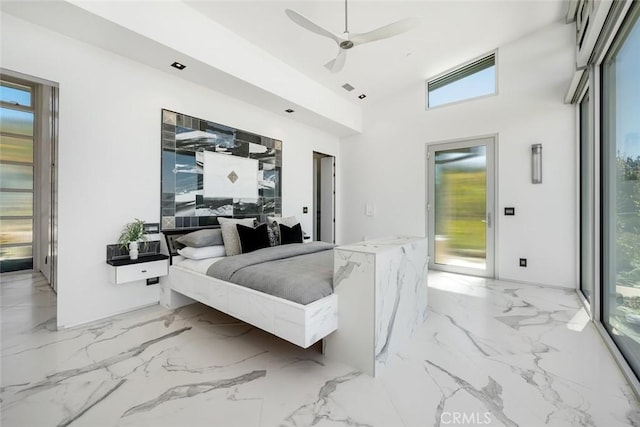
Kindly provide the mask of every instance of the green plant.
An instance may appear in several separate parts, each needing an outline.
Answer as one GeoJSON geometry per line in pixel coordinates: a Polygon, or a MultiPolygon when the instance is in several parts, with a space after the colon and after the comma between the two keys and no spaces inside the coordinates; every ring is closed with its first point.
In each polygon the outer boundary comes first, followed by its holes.
{"type": "Polygon", "coordinates": [[[126,224],[122,231],[118,241],[118,244],[124,249],[128,248],[128,244],[131,242],[147,242],[147,237],[144,231],[144,221],[136,218],[133,222],[126,224]]]}

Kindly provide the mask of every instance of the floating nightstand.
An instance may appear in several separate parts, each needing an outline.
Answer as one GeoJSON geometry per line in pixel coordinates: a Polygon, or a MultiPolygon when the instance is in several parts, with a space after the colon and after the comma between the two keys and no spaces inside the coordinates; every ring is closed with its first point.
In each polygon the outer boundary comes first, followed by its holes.
{"type": "Polygon", "coordinates": [[[122,251],[118,248],[118,245],[107,245],[107,258],[106,262],[110,265],[110,279],[113,284],[120,284],[143,280],[147,280],[147,284],[154,284],[158,283],[157,277],[168,275],[168,256],[154,251],[159,249],[159,240],[156,247],[156,242],[148,242],[146,246],[153,250],[150,252],[142,252],[138,258],[134,260],[130,259],[126,250],[122,251]]]}

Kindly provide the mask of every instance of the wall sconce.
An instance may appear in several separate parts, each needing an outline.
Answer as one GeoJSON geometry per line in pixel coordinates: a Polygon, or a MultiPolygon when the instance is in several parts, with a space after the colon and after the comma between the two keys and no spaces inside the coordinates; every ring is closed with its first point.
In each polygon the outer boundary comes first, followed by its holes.
{"type": "Polygon", "coordinates": [[[533,184],[537,184],[542,183],[542,144],[534,144],[531,146],[532,154],[532,174],[531,178],[533,184]]]}

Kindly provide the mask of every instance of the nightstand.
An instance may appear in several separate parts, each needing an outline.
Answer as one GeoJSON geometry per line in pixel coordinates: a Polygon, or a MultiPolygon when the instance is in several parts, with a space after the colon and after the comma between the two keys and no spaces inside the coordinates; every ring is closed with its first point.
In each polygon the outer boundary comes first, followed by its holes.
{"type": "Polygon", "coordinates": [[[146,280],[148,284],[155,284],[158,280],[148,280],[164,276],[168,274],[168,256],[163,254],[155,254],[138,257],[140,258],[133,260],[127,258],[121,259],[111,259],[106,262],[111,266],[110,270],[110,279],[113,284],[120,284],[142,280],[146,280]]]}

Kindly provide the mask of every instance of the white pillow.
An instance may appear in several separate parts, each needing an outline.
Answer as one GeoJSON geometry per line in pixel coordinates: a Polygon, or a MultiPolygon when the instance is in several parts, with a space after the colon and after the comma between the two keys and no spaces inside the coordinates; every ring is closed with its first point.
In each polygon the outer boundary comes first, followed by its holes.
{"type": "Polygon", "coordinates": [[[209,246],[197,248],[191,247],[185,247],[177,251],[182,256],[186,258],[197,260],[211,258],[224,257],[226,254],[225,247],[222,245],[218,245],[214,246],[209,246]]]}
{"type": "Polygon", "coordinates": [[[236,224],[239,224],[250,227],[254,227],[255,218],[245,218],[241,219],[229,218],[217,218],[221,226],[223,241],[227,256],[231,256],[241,254],[241,249],[239,236],[237,231],[236,224]]]}
{"type": "Polygon", "coordinates": [[[292,227],[299,223],[299,222],[295,216],[285,217],[276,217],[268,216],[267,219],[270,226],[274,221],[279,225],[280,224],[284,224],[285,226],[292,227]]]}

